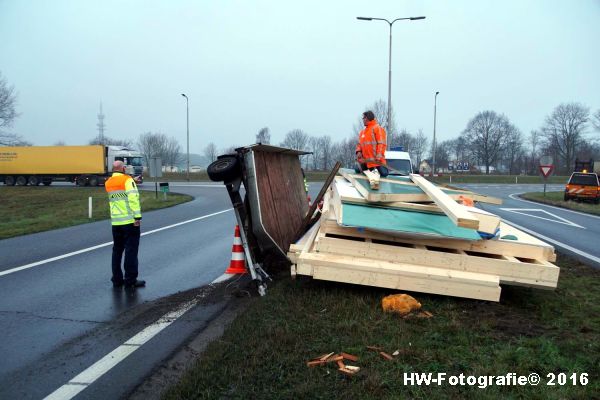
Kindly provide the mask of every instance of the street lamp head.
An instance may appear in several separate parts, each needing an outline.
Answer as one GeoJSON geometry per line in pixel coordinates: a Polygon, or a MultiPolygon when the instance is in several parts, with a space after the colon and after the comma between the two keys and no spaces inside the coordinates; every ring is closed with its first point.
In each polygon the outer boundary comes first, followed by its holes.
{"type": "Polygon", "coordinates": [[[410,20],[421,20],[427,18],[424,16],[421,16],[417,17],[411,17],[410,20]]]}
{"type": "Polygon", "coordinates": [[[186,94],[184,94],[182,93],[181,95],[186,98],[187,98],[186,94]]]}
{"type": "Polygon", "coordinates": [[[358,21],[359,20],[371,21],[372,19],[373,18],[365,17],[357,17],[358,21]]]}
{"type": "Polygon", "coordinates": [[[436,96],[441,92],[437,91],[436,91],[436,96]]]}

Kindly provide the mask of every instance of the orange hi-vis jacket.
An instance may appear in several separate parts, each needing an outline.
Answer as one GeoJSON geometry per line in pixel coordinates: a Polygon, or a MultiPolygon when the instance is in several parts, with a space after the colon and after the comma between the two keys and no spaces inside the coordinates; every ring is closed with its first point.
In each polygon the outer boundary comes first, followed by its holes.
{"type": "Polygon", "coordinates": [[[362,163],[366,163],[368,169],[382,165],[386,165],[386,161],[384,156],[387,144],[385,129],[378,124],[376,120],[368,121],[366,127],[360,132],[359,139],[356,149],[356,153],[361,152],[363,160],[357,160],[362,163]]]}
{"type": "Polygon", "coordinates": [[[123,225],[132,224],[136,221],[142,218],[138,191],[135,182],[129,175],[119,172],[114,172],[112,176],[105,183],[105,189],[108,193],[112,225],[123,225]]]}

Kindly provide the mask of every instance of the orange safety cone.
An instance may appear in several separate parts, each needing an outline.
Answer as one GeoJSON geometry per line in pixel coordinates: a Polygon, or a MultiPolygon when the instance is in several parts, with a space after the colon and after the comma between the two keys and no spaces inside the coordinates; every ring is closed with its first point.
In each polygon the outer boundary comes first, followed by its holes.
{"type": "Polygon", "coordinates": [[[235,230],[234,240],[232,248],[232,256],[229,267],[225,272],[227,274],[243,274],[248,273],[246,266],[244,251],[240,234],[240,230],[239,225],[236,225],[235,230]]]}

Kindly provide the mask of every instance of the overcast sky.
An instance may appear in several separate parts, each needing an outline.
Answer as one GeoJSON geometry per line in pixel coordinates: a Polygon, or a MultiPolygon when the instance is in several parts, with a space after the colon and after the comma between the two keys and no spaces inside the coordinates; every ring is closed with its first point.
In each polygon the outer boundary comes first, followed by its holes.
{"type": "Polygon", "coordinates": [[[107,137],[135,139],[143,132],[161,132],[177,138],[185,149],[186,132],[184,92],[190,98],[190,151],[200,153],[208,141],[220,148],[253,143],[258,129],[269,126],[274,144],[279,144],[289,130],[300,128],[312,136],[329,135],[336,141],[349,136],[360,114],[378,99],[387,100],[389,27],[384,21],[356,21],[357,15],[387,18],[426,16],[424,21],[399,21],[393,25],[392,100],[399,127],[432,135],[434,92],[439,91],[437,113],[438,141],[455,138],[478,111],[491,110],[505,114],[525,135],[539,127],[554,107],[563,102],[580,102],[594,110],[600,109],[600,0],[406,1],[311,1],[250,1],[206,0],[182,1],[0,0],[0,73],[18,91],[18,110],[21,114],[12,129],[36,145],[51,145],[61,140],[70,145],[85,144],[95,136],[99,103],[103,102],[107,137]]]}

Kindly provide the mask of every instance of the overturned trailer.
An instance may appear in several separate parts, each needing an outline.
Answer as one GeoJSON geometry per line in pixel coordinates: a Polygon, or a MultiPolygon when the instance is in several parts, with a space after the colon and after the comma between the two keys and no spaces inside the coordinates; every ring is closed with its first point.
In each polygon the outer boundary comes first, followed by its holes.
{"type": "Polygon", "coordinates": [[[265,295],[266,281],[270,279],[263,267],[265,260],[272,259],[288,262],[287,252],[301,226],[308,211],[308,205],[299,156],[310,153],[269,145],[255,144],[249,146],[237,148],[235,154],[222,155],[208,167],[207,171],[211,180],[224,182],[233,205],[250,273],[261,295],[265,295]]]}

